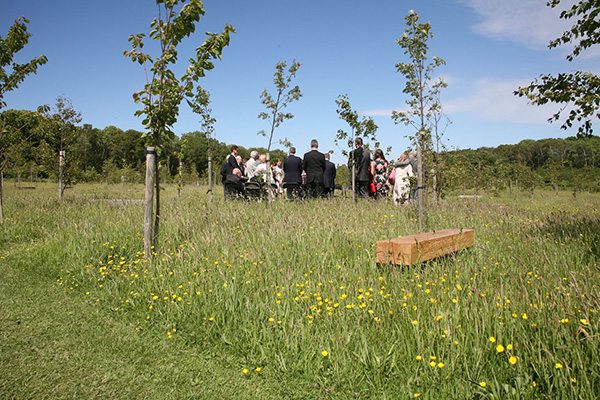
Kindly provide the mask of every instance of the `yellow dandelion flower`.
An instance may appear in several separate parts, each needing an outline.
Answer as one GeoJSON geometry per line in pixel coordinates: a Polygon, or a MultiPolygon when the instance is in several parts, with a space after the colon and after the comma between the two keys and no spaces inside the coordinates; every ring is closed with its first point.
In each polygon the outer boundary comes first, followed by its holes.
{"type": "Polygon", "coordinates": [[[480,386],[485,388],[487,385],[488,384],[484,381],[483,381],[479,383],[480,386]]]}
{"type": "Polygon", "coordinates": [[[509,359],[510,364],[515,365],[517,363],[518,359],[516,357],[512,356],[509,359]]]}
{"type": "Polygon", "coordinates": [[[585,325],[589,325],[589,321],[588,323],[587,319],[580,319],[581,324],[585,325]]]}
{"type": "Polygon", "coordinates": [[[431,361],[430,364],[431,367],[435,367],[437,365],[435,361],[431,361]]]}
{"type": "Polygon", "coordinates": [[[446,365],[445,364],[440,362],[440,363],[437,364],[437,367],[441,369],[442,368],[446,365]]]}
{"type": "Polygon", "coordinates": [[[506,348],[510,351],[511,350],[513,350],[513,346],[512,344],[508,344],[506,348]]]}
{"type": "Polygon", "coordinates": [[[248,373],[248,369],[244,368],[242,371],[243,374],[247,374],[248,373]]]}
{"type": "Polygon", "coordinates": [[[501,345],[498,345],[496,348],[497,352],[500,353],[504,352],[505,348],[501,345]]]}
{"type": "Polygon", "coordinates": [[[260,372],[261,370],[260,366],[259,368],[258,366],[255,370],[256,372],[260,372]]]}
{"type": "Polygon", "coordinates": [[[413,320],[412,323],[413,325],[417,325],[418,323],[418,321],[417,320],[413,320]]]}
{"type": "Polygon", "coordinates": [[[496,341],[495,337],[490,337],[489,340],[491,343],[495,343],[496,341]]]}
{"type": "Polygon", "coordinates": [[[328,352],[327,350],[323,350],[322,353],[321,353],[323,357],[327,357],[329,353],[328,352]]]}
{"type": "Polygon", "coordinates": [[[416,355],[416,360],[418,360],[418,361],[422,360],[422,356],[418,355],[417,357],[416,355]]]}
{"type": "Polygon", "coordinates": [[[555,369],[562,369],[563,367],[563,365],[559,363],[556,363],[555,365],[555,369]]]}

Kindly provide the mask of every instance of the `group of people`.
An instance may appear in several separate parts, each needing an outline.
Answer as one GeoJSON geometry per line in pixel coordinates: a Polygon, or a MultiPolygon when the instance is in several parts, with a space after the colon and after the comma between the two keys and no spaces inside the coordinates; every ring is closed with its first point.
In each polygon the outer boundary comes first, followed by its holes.
{"type": "MultiPolygon", "coordinates": [[[[246,196],[246,182],[254,182],[264,185],[278,197],[282,197],[285,188],[289,199],[332,197],[335,190],[336,166],[330,159],[329,153],[321,153],[318,149],[318,141],[314,138],[310,144],[311,150],[302,157],[296,156],[296,148],[290,147],[289,154],[283,161],[279,159],[270,167],[265,154],[259,154],[256,150],[252,151],[248,160],[242,160],[238,153],[238,146],[233,145],[221,169],[225,193],[246,196]]],[[[348,163],[350,171],[354,171],[357,194],[362,197],[378,199],[385,198],[391,189],[395,205],[407,204],[413,201],[415,196],[408,179],[416,174],[416,161],[413,152],[402,154],[393,165],[391,169],[381,149],[376,149],[372,158],[370,152],[364,148],[362,138],[355,138],[355,149],[350,152],[348,163]]]]}
{"type": "Polygon", "coordinates": [[[247,198],[245,182],[256,182],[267,186],[268,190],[273,190],[277,196],[282,197],[285,188],[287,193],[287,197],[291,199],[328,197],[332,197],[335,189],[336,166],[330,160],[330,154],[318,152],[318,141],[314,138],[311,142],[311,150],[304,154],[303,158],[296,156],[296,147],[290,147],[289,154],[283,161],[279,159],[269,168],[265,154],[260,154],[255,150],[251,152],[249,159],[244,161],[238,154],[238,146],[233,145],[221,169],[225,193],[229,188],[247,198]]]}
{"type": "Polygon", "coordinates": [[[411,190],[410,178],[416,176],[417,164],[413,150],[409,153],[403,153],[393,165],[390,172],[390,166],[381,149],[376,149],[372,159],[369,151],[363,147],[363,143],[362,138],[355,138],[355,150],[351,151],[348,162],[348,166],[351,171],[354,169],[356,190],[359,196],[366,198],[382,199],[386,197],[391,189],[393,194],[394,205],[408,204],[414,201],[415,197],[415,189],[411,190]]]}

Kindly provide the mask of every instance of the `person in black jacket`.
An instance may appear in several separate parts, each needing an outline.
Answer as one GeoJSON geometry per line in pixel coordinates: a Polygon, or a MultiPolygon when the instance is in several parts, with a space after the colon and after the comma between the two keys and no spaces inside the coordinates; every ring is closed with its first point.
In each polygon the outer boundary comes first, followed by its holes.
{"type": "Polygon", "coordinates": [[[355,167],[355,177],[357,194],[364,198],[368,198],[369,194],[370,168],[371,157],[369,151],[363,148],[363,140],[359,136],[355,140],[355,150],[351,151],[349,157],[348,166],[351,171],[353,163],[355,167]]]}
{"type": "Polygon", "coordinates": [[[326,163],[325,167],[323,185],[323,197],[333,197],[334,193],[335,187],[336,167],[334,163],[330,161],[330,154],[325,152],[325,163],[326,163]]]}
{"type": "Polygon", "coordinates": [[[311,151],[304,154],[303,163],[303,167],[306,174],[306,178],[308,193],[309,197],[317,198],[321,196],[323,189],[323,179],[325,168],[325,158],[324,154],[318,151],[318,141],[314,138],[311,142],[311,151]]]}
{"type": "Polygon", "coordinates": [[[302,171],[303,170],[301,158],[295,155],[296,151],[295,147],[290,147],[289,152],[289,156],[284,159],[283,163],[284,179],[283,177],[284,186],[287,182],[287,195],[288,199],[298,198],[301,197],[302,171]]]}
{"type": "Polygon", "coordinates": [[[222,165],[220,172],[225,193],[225,181],[228,175],[232,174],[234,169],[241,169],[237,161],[238,151],[238,145],[231,145],[231,154],[228,155],[222,165]]]}

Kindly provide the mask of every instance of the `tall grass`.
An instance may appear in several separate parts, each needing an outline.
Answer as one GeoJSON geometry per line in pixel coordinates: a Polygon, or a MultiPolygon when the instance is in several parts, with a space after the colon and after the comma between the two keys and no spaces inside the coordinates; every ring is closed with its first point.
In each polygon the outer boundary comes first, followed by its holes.
{"type": "Polygon", "coordinates": [[[149,262],[143,258],[142,205],[91,200],[141,197],[143,189],[97,186],[76,186],[61,204],[54,200],[54,190],[8,191],[5,204],[9,219],[0,228],[0,256],[30,258],[33,271],[56,278],[56,289],[69,292],[74,301],[89,301],[143,330],[160,334],[178,348],[192,348],[208,356],[227,357],[249,380],[272,376],[290,385],[281,397],[380,398],[539,398],[543,397],[596,398],[600,392],[600,363],[598,334],[600,231],[599,197],[579,198],[549,194],[535,199],[494,197],[478,202],[447,198],[440,206],[427,211],[426,229],[475,228],[476,244],[470,249],[418,265],[404,267],[375,264],[375,241],[417,233],[416,210],[410,207],[395,207],[389,202],[353,201],[349,198],[295,203],[225,202],[219,197],[210,205],[204,188],[185,187],[181,198],[176,197],[176,187],[165,187],[161,233],[155,256],[149,262]]]}

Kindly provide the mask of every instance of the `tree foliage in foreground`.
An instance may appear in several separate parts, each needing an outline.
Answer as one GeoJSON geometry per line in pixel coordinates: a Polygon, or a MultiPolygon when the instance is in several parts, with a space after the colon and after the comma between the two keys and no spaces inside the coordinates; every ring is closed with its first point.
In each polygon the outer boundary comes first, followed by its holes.
{"type": "MultiPolygon", "coordinates": [[[[124,51],[124,55],[143,66],[146,71],[146,83],[143,90],[134,93],[133,98],[136,103],[142,103],[143,108],[135,112],[136,116],[146,115],[142,123],[149,131],[145,135],[149,145],[154,146],[159,152],[164,144],[173,140],[175,136],[172,128],[177,120],[180,104],[185,99],[192,108],[196,91],[195,85],[201,77],[205,77],[205,71],[215,68],[212,60],[221,58],[223,49],[230,43],[230,33],[236,33],[231,24],[226,24],[223,33],[207,33],[207,38],[196,50],[195,56],[190,59],[184,74],[177,78],[173,69],[178,59],[177,45],[195,32],[196,24],[205,12],[201,0],[156,0],[159,15],[150,23],[151,31],[149,37],[159,43],[160,53],[156,58],[143,51],[145,34],[133,34],[129,38],[133,48],[129,51],[124,51]]],[[[155,197],[154,232],[151,240],[146,233],[145,244],[146,250],[150,249],[158,237],[160,221],[160,196],[159,163],[156,162],[154,189],[155,197]]],[[[146,214],[150,213],[151,208],[146,208],[146,214]]],[[[146,219],[152,219],[147,214],[146,219]]]]}
{"type": "Polygon", "coordinates": [[[24,17],[16,19],[7,34],[6,38],[0,37],[0,110],[7,106],[3,98],[6,93],[15,89],[22,83],[27,76],[32,73],[37,73],[37,68],[47,62],[47,57],[44,55],[37,57],[24,64],[20,64],[14,61],[15,56],[28,42],[31,34],[27,32],[27,24],[29,21],[24,17]]]}
{"type": "MultiPolygon", "coordinates": [[[[0,37],[0,111],[7,106],[3,96],[8,92],[17,88],[29,74],[37,72],[37,68],[47,62],[47,57],[43,55],[35,58],[24,64],[20,64],[14,61],[15,55],[22,50],[29,40],[31,34],[27,32],[27,24],[29,21],[25,17],[16,19],[10,28],[5,38],[0,37]]],[[[7,127],[4,120],[0,118],[0,222],[3,222],[3,204],[2,200],[3,192],[2,188],[3,184],[3,174],[4,170],[12,156],[19,153],[24,141],[27,141],[28,137],[22,135],[22,129],[26,126],[16,127],[7,127]]]]}
{"type": "MultiPolygon", "coordinates": [[[[532,105],[541,105],[549,103],[554,103],[562,105],[559,111],[554,114],[548,121],[552,122],[557,121],[564,117],[563,112],[570,106],[568,114],[560,128],[564,129],[571,128],[574,124],[579,125],[577,137],[589,136],[593,133],[592,124],[593,120],[600,118],[600,77],[590,72],[582,71],[575,71],[570,73],[560,73],[556,76],[548,75],[542,75],[528,86],[521,87],[513,93],[521,97],[526,97],[532,105]]],[[[550,42],[549,47],[550,49],[567,44],[574,44],[574,50],[566,57],[568,61],[573,61],[582,51],[600,43],[600,2],[596,0],[581,0],[570,8],[561,12],[560,18],[566,20],[577,18],[570,30],[565,31],[562,36],[550,42]]],[[[560,4],[560,0],[551,0],[546,4],[551,7],[555,7],[560,4]]]]}

